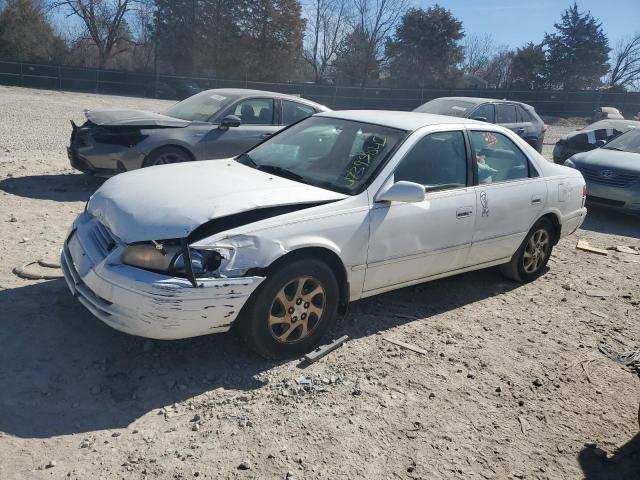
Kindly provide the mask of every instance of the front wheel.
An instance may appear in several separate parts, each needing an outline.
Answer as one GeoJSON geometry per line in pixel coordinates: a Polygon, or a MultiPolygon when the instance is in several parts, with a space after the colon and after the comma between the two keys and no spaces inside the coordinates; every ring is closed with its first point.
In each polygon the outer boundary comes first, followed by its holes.
{"type": "Polygon", "coordinates": [[[529,232],[522,244],[513,256],[510,262],[501,266],[501,270],[504,275],[513,280],[524,283],[532,281],[542,275],[551,255],[553,247],[554,229],[550,222],[545,219],[540,219],[529,232]]]}
{"type": "Polygon", "coordinates": [[[242,311],[237,325],[238,331],[253,350],[267,358],[284,358],[300,356],[316,347],[321,339],[334,324],[336,319],[339,300],[339,289],[334,273],[328,265],[315,259],[300,259],[284,265],[272,272],[248,301],[242,311]]]}
{"type": "Polygon", "coordinates": [[[151,166],[163,165],[186,162],[191,160],[188,154],[183,150],[179,148],[170,146],[168,147],[159,148],[147,156],[142,165],[143,168],[151,166]]]}

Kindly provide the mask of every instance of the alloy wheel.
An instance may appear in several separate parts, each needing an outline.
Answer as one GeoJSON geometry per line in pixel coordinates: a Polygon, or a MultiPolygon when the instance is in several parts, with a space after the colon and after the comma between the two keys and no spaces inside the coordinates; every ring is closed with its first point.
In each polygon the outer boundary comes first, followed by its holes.
{"type": "Polygon", "coordinates": [[[268,324],[270,333],[278,342],[288,344],[299,342],[312,334],[321,321],[326,302],[326,296],[324,287],[318,280],[310,276],[300,276],[290,281],[282,288],[278,292],[273,300],[269,311],[268,324]]]}
{"type": "Polygon", "coordinates": [[[544,227],[534,232],[530,237],[525,248],[523,259],[523,268],[526,273],[535,273],[544,263],[549,254],[550,244],[550,237],[548,231],[544,227]]]}

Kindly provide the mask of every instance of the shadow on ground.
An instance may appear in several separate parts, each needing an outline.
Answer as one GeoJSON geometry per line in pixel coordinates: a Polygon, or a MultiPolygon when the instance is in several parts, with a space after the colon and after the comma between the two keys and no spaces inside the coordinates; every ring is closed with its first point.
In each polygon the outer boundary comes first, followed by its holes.
{"type": "Polygon", "coordinates": [[[581,229],[596,232],[630,237],[640,239],[640,215],[630,215],[620,213],[614,210],[610,210],[592,206],[588,206],[588,213],[581,229]]]}
{"type": "Polygon", "coordinates": [[[104,183],[104,179],[88,176],[90,175],[71,173],[73,174],[40,175],[17,177],[12,177],[0,180],[0,190],[3,190],[13,195],[42,200],[67,201],[85,201],[104,183]]]}
{"type": "MultiPolygon", "coordinates": [[[[64,280],[54,280],[0,291],[1,329],[0,348],[0,430],[22,438],[37,438],[126,427],[149,411],[209,391],[215,400],[215,389],[250,391],[264,386],[256,376],[276,365],[251,353],[231,333],[170,342],[150,342],[112,330],[88,313],[69,293],[64,280]]],[[[370,335],[419,319],[431,317],[511,290],[518,285],[507,281],[495,270],[486,270],[415,286],[354,303],[348,316],[339,322],[333,334],[335,338],[347,333],[352,339],[370,335]]]]}
{"type": "Polygon", "coordinates": [[[579,455],[578,460],[583,471],[585,480],[636,480],[640,478],[640,433],[638,433],[631,440],[616,451],[611,457],[607,457],[605,452],[593,444],[586,445],[579,455]]]}

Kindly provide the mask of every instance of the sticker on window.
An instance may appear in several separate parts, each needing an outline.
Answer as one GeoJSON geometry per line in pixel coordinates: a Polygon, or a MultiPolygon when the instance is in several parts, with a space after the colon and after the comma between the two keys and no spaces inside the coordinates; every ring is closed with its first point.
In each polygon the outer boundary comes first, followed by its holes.
{"type": "Polygon", "coordinates": [[[363,143],[362,152],[355,154],[348,167],[344,176],[344,181],[347,186],[351,187],[357,184],[370,167],[373,161],[386,146],[386,138],[375,135],[370,135],[363,143]]]}
{"type": "Polygon", "coordinates": [[[461,111],[463,112],[467,110],[467,108],[465,107],[463,107],[455,105],[451,107],[453,109],[451,110],[461,111]]]}
{"type": "Polygon", "coordinates": [[[216,100],[218,101],[222,101],[226,100],[227,97],[221,96],[223,95],[216,94],[212,94],[211,96],[210,94],[210,99],[216,100]]]}

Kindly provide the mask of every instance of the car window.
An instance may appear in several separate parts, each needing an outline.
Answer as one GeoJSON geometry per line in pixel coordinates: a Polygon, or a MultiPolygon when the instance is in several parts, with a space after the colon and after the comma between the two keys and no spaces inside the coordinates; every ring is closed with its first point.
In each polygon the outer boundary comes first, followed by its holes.
{"type": "Polygon", "coordinates": [[[408,181],[422,184],[428,189],[450,188],[463,187],[467,185],[467,161],[464,137],[462,132],[458,131],[451,132],[440,132],[428,135],[421,139],[402,160],[394,174],[394,181],[408,181]]]}
{"type": "Polygon", "coordinates": [[[495,123],[495,108],[493,104],[488,103],[479,106],[473,113],[472,116],[474,118],[480,117],[484,117],[488,123],[495,123]]]}
{"type": "Polygon", "coordinates": [[[407,136],[405,131],[362,122],[316,116],[307,118],[276,135],[238,158],[243,163],[247,162],[253,167],[312,185],[351,195],[359,193],[367,186],[401,140],[407,136]]]}
{"type": "Polygon", "coordinates": [[[414,109],[415,112],[436,114],[462,117],[466,117],[467,115],[475,105],[475,103],[452,99],[446,99],[440,98],[428,102],[414,109]]]}
{"type": "Polygon", "coordinates": [[[531,122],[531,117],[529,113],[522,107],[518,105],[517,107],[516,105],[517,113],[517,121],[518,123],[522,123],[531,122]]]}
{"type": "Polygon", "coordinates": [[[282,100],[282,105],[283,125],[289,125],[295,123],[316,113],[315,109],[307,105],[298,102],[286,100],[282,100]]]}
{"type": "Polygon", "coordinates": [[[511,123],[517,123],[516,109],[515,105],[503,104],[496,104],[497,109],[498,123],[508,124],[511,123]]]}
{"type": "Polygon", "coordinates": [[[192,96],[174,105],[162,113],[165,115],[189,121],[196,121],[207,122],[213,116],[229,105],[229,104],[238,97],[223,95],[215,91],[205,91],[192,96]]]}
{"type": "Polygon", "coordinates": [[[529,170],[528,159],[522,152],[511,140],[501,133],[482,131],[471,131],[470,136],[472,149],[475,155],[478,178],[480,184],[487,184],[529,178],[529,170]]]}
{"type": "Polygon", "coordinates": [[[268,125],[273,124],[274,112],[274,100],[265,98],[255,98],[242,101],[235,105],[227,115],[231,114],[240,118],[243,125],[268,125]]]}

